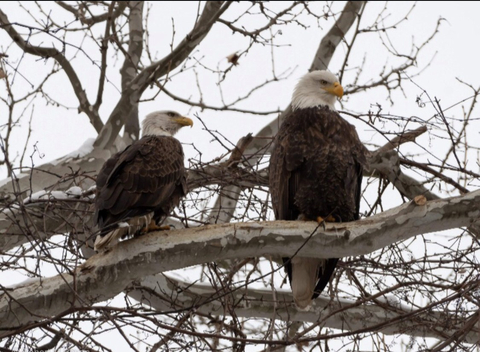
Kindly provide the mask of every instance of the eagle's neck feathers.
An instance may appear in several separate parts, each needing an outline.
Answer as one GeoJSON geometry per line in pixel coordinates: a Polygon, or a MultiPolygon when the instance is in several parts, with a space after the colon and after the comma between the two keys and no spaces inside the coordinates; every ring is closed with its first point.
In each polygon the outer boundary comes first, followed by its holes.
{"type": "Polygon", "coordinates": [[[322,97],[316,96],[312,94],[313,95],[305,95],[295,96],[294,94],[292,101],[292,106],[293,110],[301,109],[305,109],[320,106],[326,106],[330,108],[331,110],[336,111],[336,110],[333,103],[324,100],[322,97]]]}
{"type": "Polygon", "coordinates": [[[167,136],[172,137],[172,134],[169,132],[161,128],[155,126],[151,126],[146,128],[144,127],[142,136],[167,136]]]}
{"type": "Polygon", "coordinates": [[[142,136],[167,136],[172,137],[178,130],[179,126],[175,129],[176,126],[172,126],[161,124],[156,120],[151,118],[147,118],[143,121],[142,130],[142,136]]]}

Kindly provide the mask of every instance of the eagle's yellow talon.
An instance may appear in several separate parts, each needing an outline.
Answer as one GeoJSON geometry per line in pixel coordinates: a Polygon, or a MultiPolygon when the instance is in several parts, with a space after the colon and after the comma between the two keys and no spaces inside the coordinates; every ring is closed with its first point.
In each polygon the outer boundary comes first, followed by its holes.
{"type": "Polygon", "coordinates": [[[158,226],[154,220],[152,219],[149,225],[145,227],[142,229],[142,233],[146,233],[156,231],[167,231],[171,229],[172,228],[168,225],[166,225],[158,226]]]}
{"type": "Polygon", "coordinates": [[[324,218],[320,216],[319,215],[316,219],[317,223],[319,223],[319,224],[323,222],[334,222],[336,221],[334,217],[330,215],[328,217],[324,218]]]}

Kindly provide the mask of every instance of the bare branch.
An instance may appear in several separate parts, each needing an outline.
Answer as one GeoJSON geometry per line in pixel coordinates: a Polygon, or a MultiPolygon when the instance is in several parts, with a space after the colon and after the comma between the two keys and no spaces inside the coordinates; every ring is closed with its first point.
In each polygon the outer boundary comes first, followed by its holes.
{"type": "Polygon", "coordinates": [[[203,12],[195,26],[182,42],[169,54],[159,61],[147,67],[138,74],[123,92],[120,99],[94,144],[95,147],[102,149],[111,147],[115,141],[119,132],[125,123],[132,110],[136,105],[140,99],[144,91],[161,77],[178,67],[201,42],[206,36],[217,19],[227,10],[231,3],[226,3],[213,1],[209,1],[205,5],[203,12]]]}
{"type": "MultiPolygon", "coordinates": [[[[85,17],[85,7],[81,6],[78,8],[73,7],[62,1],[55,1],[59,6],[71,13],[77,18],[84,24],[88,25],[92,25],[98,23],[109,20],[113,16],[109,11],[103,14],[90,17],[85,17]]],[[[121,15],[126,7],[128,2],[126,1],[117,1],[112,3],[116,5],[115,12],[114,10],[113,17],[115,18],[121,15]]]]}
{"type": "Polygon", "coordinates": [[[90,122],[97,132],[101,131],[103,124],[100,118],[97,110],[92,109],[78,76],[67,58],[63,54],[63,53],[54,48],[34,46],[25,41],[19,33],[15,29],[12,23],[9,22],[8,18],[4,12],[0,9],[0,25],[9,35],[12,39],[24,52],[45,58],[52,58],[60,64],[69,80],[80,105],[79,110],[85,113],[89,117],[90,122]]]}
{"type": "Polygon", "coordinates": [[[309,71],[320,70],[324,70],[328,69],[330,61],[338,45],[343,39],[355,21],[358,17],[361,10],[365,3],[364,1],[348,1],[345,6],[340,16],[327,34],[322,39],[309,71]]]}

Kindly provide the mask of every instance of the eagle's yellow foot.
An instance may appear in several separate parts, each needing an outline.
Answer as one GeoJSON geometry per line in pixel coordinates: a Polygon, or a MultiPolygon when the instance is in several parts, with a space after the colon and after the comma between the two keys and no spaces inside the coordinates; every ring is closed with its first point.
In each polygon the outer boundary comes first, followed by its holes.
{"type": "Polygon", "coordinates": [[[316,218],[317,223],[319,223],[319,224],[323,222],[334,222],[336,221],[334,217],[331,215],[330,215],[326,218],[324,218],[320,216],[316,218]]]}
{"type": "Polygon", "coordinates": [[[142,229],[142,233],[146,233],[154,231],[164,231],[169,230],[172,228],[168,225],[166,225],[158,226],[154,220],[151,220],[150,224],[142,229]]]}

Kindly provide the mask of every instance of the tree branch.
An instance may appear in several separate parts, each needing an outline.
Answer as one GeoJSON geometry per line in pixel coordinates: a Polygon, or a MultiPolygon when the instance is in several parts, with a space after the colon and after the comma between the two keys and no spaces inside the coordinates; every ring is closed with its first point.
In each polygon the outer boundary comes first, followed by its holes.
{"type": "Polygon", "coordinates": [[[0,8],[0,25],[9,35],[16,44],[26,53],[45,58],[52,58],[58,62],[63,69],[69,80],[80,105],[80,111],[84,112],[89,118],[91,123],[97,132],[102,131],[103,124],[98,114],[98,110],[92,109],[84,89],[75,71],[69,61],[61,52],[54,48],[34,46],[25,41],[19,33],[15,29],[4,12],[0,8]]]}
{"type": "MultiPolygon", "coordinates": [[[[108,20],[111,12],[107,12],[100,15],[92,15],[92,17],[85,17],[85,5],[81,6],[82,10],[81,10],[69,5],[62,1],[55,1],[55,3],[67,11],[71,13],[80,20],[82,24],[91,25],[108,20]]],[[[129,1],[117,1],[116,4],[117,6],[113,14],[113,19],[121,15],[126,7],[129,1]]]]}
{"type": "MultiPolygon", "coordinates": [[[[329,296],[321,295],[313,301],[314,305],[308,310],[299,310],[292,302],[291,290],[275,288],[275,300],[270,289],[249,288],[241,288],[235,292],[236,297],[241,297],[235,307],[235,315],[244,318],[261,318],[270,319],[274,311],[274,318],[283,321],[298,321],[316,323],[321,319],[321,327],[352,331],[360,330],[364,331],[370,327],[380,326],[380,331],[385,334],[407,334],[414,336],[443,338],[445,334],[452,334],[461,327],[461,321],[454,325],[448,324],[450,330],[441,329],[437,330],[439,321],[451,321],[448,311],[442,310],[438,311],[426,310],[420,307],[414,307],[404,302],[396,302],[394,309],[387,309],[380,305],[367,304],[375,299],[388,301],[388,294],[379,294],[366,300],[351,300],[338,297],[333,300],[329,296]],[[396,324],[390,324],[392,320],[397,320],[396,324]],[[344,324],[348,320],[348,327],[344,324]]],[[[198,313],[220,316],[228,313],[223,304],[216,298],[220,295],[217,289],[208,284],[200,283],[193,283],[165,274],[159,274],[154,276],[150,276],[136,282],[126,290],[128,295],[142,304],[150,307],[159,312],[163,312],[194,309],[198,313]]],[[[469,343],[476,343],[479,339],[477,331],[471,331],[466,338],[469,343]]]]}
{"type": "MultiPolygon", "coordinates": [[[[143,39],[144,35],[143,20],[143,11],[144,1],[129,1],[130,13],[128,18],[129,30],[129,38],[128,49],[125,56],[123,65],[120,71],[122,79],[122,91],[126,89],[130,83],[134,80],[137,74],[141,56],[143,51],[143,39]]],[[[139,139],[140,132],[138,109],[138,102],[133,104],[133,108],[125,123],[125,131],[124,136],[125,144],[128,145],[133,141],[139,139]]],[[[119,47],[122,43],[118,43],[119,47]]]]}
{"type": "Polygon", "coordinates": [[[134,281],[150,275],[212,261],[270,255],[276,256],[337,257],[366,254],[396,242],[421,234],[468,226],[478,220],[480,212],[480,190],[462,196],[428,202],[424,205],[417,205],[412,202],[371,217],[351,223],[327,224],[325,231],[314,222],[281,221],[273,222],[258,222],[215,225],[164,232],[155,232],[118,244],[110,252],[93,256],[78,268],[73,274],[64,274],[15,288],[5,288],[0,300],[0,328],[5,329],[4,337],[16,329],[35,321],[45,321],[74,307],[88,307],[95,303],[109,299],[122,291],[134,281]]]}
{"type": "Polygon", "coordinates": [[[340,16],[330,30],[322,39],[309,71],[320,70],[327,70],[332,57],[338,45],[344,38],[346,34],[358,17],[361,10],[366,2],[364,1],[348,1],[345,6],[340,16]]]}
{"type": "Polygon", "coordinates": [[[95,141],[94,146],[101,149],[112,147],[119,133],[130,113],[140,99],[144,91],[153,83],[180,65],[197,46],[201,43],[217,20],[227,9],[232,2],[225,2],[210,1],[205,4],[203,12],[195,26],[182,42],[169,54],[159,61],[147,67],[134,78],[125,90],[122,91],[122,95],[104,127],[95,141]]]}

